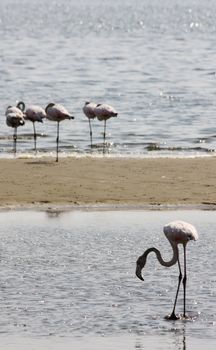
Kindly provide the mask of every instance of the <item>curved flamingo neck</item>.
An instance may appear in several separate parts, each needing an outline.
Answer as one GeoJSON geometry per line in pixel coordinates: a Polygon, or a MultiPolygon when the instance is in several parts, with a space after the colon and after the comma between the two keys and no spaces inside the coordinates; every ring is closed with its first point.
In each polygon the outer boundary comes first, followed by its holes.
{"type": "Polygon", "coordinates": [[[170,242],[171,245],[173,250],[173,255],[170,261],[164,261],[159,250],[154,247],[147,249],[141,257],[140,257],[142,261],[142,264],[144,267],[149,253],[153,252],[155,253],[158,260],[160,264],[164,266],[169,267],[173,265],[177,262],[178,258],[178,249],[177,245],[170,242]]]}

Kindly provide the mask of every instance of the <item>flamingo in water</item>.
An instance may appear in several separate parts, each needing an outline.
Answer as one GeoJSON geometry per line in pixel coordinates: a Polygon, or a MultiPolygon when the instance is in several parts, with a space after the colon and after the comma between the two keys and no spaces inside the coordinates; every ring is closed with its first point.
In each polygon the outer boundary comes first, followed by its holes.
{"type": "Polygon", "coordinates": [[[14,142],[14,156],[16,153],[17,133],[17,129],[19,126],[23,126],[25,124],[24,115],[21,109],[22,107],[22,102],[19,102],[16,107],[14,106],[8,106],[5,113],[6,119],[6,124],[10,127],[14,128],[13,140],[14,142]]]}
{"type": "Polygon", "coordinates": [[[32,105],[27,108],[25,112],[25,104],[23,101],[19,101],[17,105],[19,109],[23,112],[25,120],[27,120],[31,121],[33,125],[34,139],[34,146],[35,154],[37,153],[36,142],[37,135],[36,133],[35,122],[43,122],[43,120],[46,116],[45,110],[41,107],[36,105],[32,105]]]}
{"type": "Polygon", "coordinates": [[[93,120],[96,116],[95,111],[94,111],[97,105],[96,103],[90,102],[85,102],[85,104],[83,108],[83,111],[87,118],[88,118],[89,122],[90,135],[91,149],[92,147],[92,131],[91,120],[93,120]]]}
{"type": "Polygon", "coordinates": [[[145,266],[148,254],[154,252],[160,264],[167,267],[170,267],[177,263],[178,263],[179,272],[179,276],[177,289],[172,312],[167,318],[171,320],[177,320],[178,318],[175,313],[175,309],[177,301],[179,289],[180,288],[181,280],[183,283],[184,297],[184,308],[183,317],[186,318],[186,282],[187,278],[186,269],[186,249],[187,243],[191,240],[198,240],[198,235],[197,231],[195,227],[189,223],[182,221],[174,221],[164,226],[164,233],[170,244],[173,250],[173,258],[169,261],[164,261],[159,250],[153,247],[146,250],[143,255],[138,258],[136,265],[136,275],[140,280],[144,281],[142,274],[142,270],[145,266]],[[178,247],[179,243],[183,245],[184,259],[184,273],[183,282],[182,280],[182,274],[180,262],[179,257],[179,251],[178,247]]]}
{"type": "Polygon", "coordinates": [[[59,142],[59,123],[64,120],[67,119],[72,120],[70,119],[74,119],[74,116],[71,116],[65,107],[59,104],[50,103],[46,106],[45,110],[46,114],[46,118],[49,120],[57,122],[57,129],[56,148],[56,162],[58,162],[58,158],[59,142]]]}
{"type": "Polygon", "coordinates": [[[33,125],[34,139],[34,147],[35,155],[37,152],[37,148],[36,144],[37,136],[36,131],[35,122],[38,122],[43,123],[43,120],[46,116],[45,110],[41,107],[37,105],[30,105],[26,110],[24,113],[24,115],[25,119],[31,121],[33,125]]]}
{"type": "Polygon", "coordinates": [[[106,121],[112,117],[117,117],[118,114],[115,109],[111,106],[107,104],[96,104],[98,105],[94,108],[94,112],[99,121],[104,121],[104,125],[103,140],[103,152],[105,151],[105,147],[106,131],[106,121]]]}

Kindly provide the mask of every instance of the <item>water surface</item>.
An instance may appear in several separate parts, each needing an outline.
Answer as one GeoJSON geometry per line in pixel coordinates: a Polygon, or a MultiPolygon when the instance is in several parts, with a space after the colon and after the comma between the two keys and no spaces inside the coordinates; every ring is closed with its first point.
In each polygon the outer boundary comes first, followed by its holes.
{"type": "MultiPolygon", "coordinates": [[[[102,153],[102,141],[103,123],[96,120],[93,124],[94,149],[90,149],[88,122],[81,109],[86,100],[109,103],[114,106],[119,113],[119,117],[108,121],[107,130],[108,152],[113,155],[147,156],[164,155],[193,156],[214,154],[216,143],[215,109],[215,36],[216,28],[215,24],[216,4],[214,0],[163,0],[108,0],[80,0],[46,0],[2,0],[0,4],[0,28],[1,44],[0,61],[1,65],[0,98],[0,156],[10,156],[12,151],[12,130],[6,126],[4,113],[7,106],[13,104],[18,100],[24,100],[26,104],[38,104],[45,107],[51,101],[62,103],[76,118],[73,122],[65,121],[61,126],[61,151],[64,155],[93,153],[95,155],[102,153]]],[[[39,154],[53,154],[56,135],[56,124],[48,121],[42,125],[37,125],[39,154]]],[[[23,154],[33,155],[32,123],[27,123],[19,131],[18,152],[23,154]]]]}
{"type": "MultiPolygon", "coordinates": [[[[138,348],[145,349],[147,344],[154,344],[154,349],[185,349],[187,344],[191,345],[190,350],[205,344],[209,350],[216,339],[215,298],[215,211],[139,211],[126,211],[54,212],[12,211],[0,213],[0,234],[1,238],[0,251],[1,262],[0,277],[0,317],[1,343],[10,348],[15,342],[23,348],[29,344],[37,344],[39,348],[61,348],[62,342],[66,348],[74,342],[81,349],[101,348],[108,349],[112,346],[129,349],[138,348]],[[145,280],[143,283],[134,276],[136,258],[148,247],[155,246],[160,249],[164,258],[169,259],[171,250],[162,230],[164,224],[175,219],[180,219],[188,221],[195,225],[199,233],[199,241],[188,243],[188,267],[187,312],[191,319],[184,321],[168,321],[163,318],[171,312],[178,279],[178,269],[176,265],[168,269],[159,265],[153,254],[149,257],[144,273],[145,280]]],[[[182,290],[177,307],[177,313],[181,314],[183,310],[182,290]]]]}

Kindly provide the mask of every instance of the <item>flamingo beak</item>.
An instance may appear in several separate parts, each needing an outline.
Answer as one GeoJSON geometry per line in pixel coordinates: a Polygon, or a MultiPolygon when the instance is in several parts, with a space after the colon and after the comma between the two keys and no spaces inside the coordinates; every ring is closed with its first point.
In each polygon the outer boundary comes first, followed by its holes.
{"type": "Polygon", "coordinates": [[[144,281],[144,280],[141,273],[142,269],[140,266],[140,265],[137,264],[136,271],[136,275],[140,280],[144,281]]]}

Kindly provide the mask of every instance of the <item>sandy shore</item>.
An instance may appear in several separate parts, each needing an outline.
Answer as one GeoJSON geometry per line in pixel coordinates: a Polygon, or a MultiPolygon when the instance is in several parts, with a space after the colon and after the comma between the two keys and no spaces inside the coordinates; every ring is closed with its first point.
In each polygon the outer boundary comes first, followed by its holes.
{"type": "Polygon", "coordinates": [[[0,207],[20,206],[61,205],[97,205],[101,204],[110,205],[134,205],[138,206],[145,205],[205,205],[216,206],[216,157],[202,158],[155,158],[151,159],[113,158],[98,158],[86,157],[84,158],[61,158],[58,164],[52,158],[12,159],[0,159],[0,207]]]}

